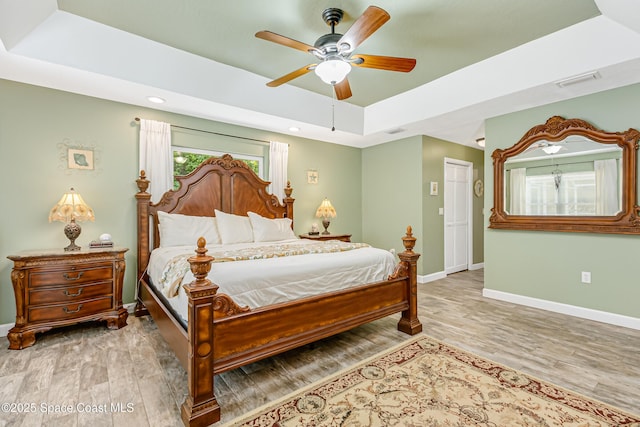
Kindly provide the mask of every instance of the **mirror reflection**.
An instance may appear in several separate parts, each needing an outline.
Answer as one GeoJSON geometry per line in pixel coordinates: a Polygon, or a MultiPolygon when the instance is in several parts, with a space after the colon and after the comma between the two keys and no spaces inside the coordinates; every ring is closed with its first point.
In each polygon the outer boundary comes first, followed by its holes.
{"type": "Polygon", "coordinates": [[[504,163],[504,212],[511,215],[558,216],[614,216],[622,210],[621,198],[622,186],[622,149],[619,145],[601,144],[582,135],[571,135],[559,141],[538,140],[520,153],[507,159],[504,163]]]}

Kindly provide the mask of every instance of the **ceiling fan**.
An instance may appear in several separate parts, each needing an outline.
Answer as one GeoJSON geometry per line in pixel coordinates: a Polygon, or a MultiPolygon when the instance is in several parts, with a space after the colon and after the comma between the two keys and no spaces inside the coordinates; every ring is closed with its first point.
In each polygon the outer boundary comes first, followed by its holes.
{"type": "Polygon", "coordinates": [[[335,26],[342,20],[343,10],[336,8],[329,8],[323,11],[322,18],[331,28],[331,33],[326,34],[317,39],[313,46],[266,30],[257,32],[256,37],[309,53],[316,57],[320,62],[307,65],[268,83],[268,87],[276,87],[308,73],[313,70],[324,82],[333,85],[337,99],[342,100],[352,96],[350,85],[346,77],[352,66],[402,72],[410,72],[415,66],[416,60],[412,58],[406,58],[360,54],[353,54],[354,50],[365,40],[390,19],[390,15],[384,10],[375,6],[369,6],[344,35],[335,32],[335,26]]]}

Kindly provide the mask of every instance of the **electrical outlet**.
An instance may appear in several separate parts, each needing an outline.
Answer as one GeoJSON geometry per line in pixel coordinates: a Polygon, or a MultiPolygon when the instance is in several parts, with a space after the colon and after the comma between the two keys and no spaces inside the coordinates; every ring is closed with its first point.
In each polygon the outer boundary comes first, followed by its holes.
{"type": "Polygon", "coordinates": [[[591,274],[592,273],[583,271],[581,274],[581,279],[582,283],[588,284],[591,283],[591,274]]]}

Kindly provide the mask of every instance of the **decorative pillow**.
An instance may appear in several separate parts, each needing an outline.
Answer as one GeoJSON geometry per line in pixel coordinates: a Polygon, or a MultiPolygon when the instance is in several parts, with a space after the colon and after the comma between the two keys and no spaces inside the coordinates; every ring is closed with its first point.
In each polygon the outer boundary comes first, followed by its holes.
{"type": "Polygon", "coordinates": [[[232,214],[225,213],[215,209],[215,214],[219,233],[223,244],[242,243],[253,242],[253,233],[251,223],[248,217],[232,214]]]}
{"type": "Polygon", "coordinates": [[[271,219],[263,217],[256,213],[252,212],[247,212],[253,229],[254,242],[263,242],[296,239],[296,237],[291,228],[292,221],[288,218],[283,218],[271,219]]]}
{"type": "Polygon", "coordinates": [[[199,237],[204,237],[208,244],[220,244],[220,238],[216,224],[216,218],[212,217],[192,216],[177,214],[170,214],[162,211],[158,211],[158,215],[160,240],[160,247],[179,246],[190,245],[195,247],[199,237]]]}

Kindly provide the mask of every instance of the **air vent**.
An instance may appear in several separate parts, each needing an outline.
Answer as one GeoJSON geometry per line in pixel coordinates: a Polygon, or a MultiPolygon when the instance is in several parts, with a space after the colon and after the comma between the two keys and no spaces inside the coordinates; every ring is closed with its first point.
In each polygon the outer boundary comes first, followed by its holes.
{"type": "Polygon", "coordinates": [[[386,133],[391,135],[400,133],[405,131],[408,129],[400,128],[396,128],[394,129],[393,129],[386,131],[386,133]]]}
{"type": "Polygon", "coordinates": [[[575,76],[555,82],[556,85],[561,88],[598,79],[601,77],[598,71],[591,72],[575,76]]]}

